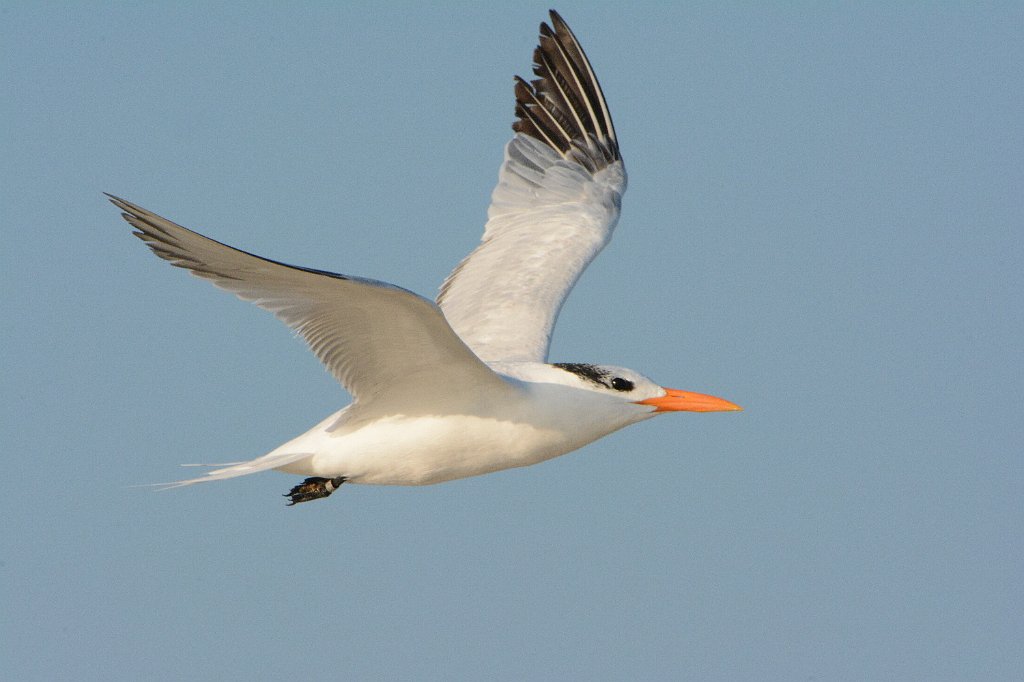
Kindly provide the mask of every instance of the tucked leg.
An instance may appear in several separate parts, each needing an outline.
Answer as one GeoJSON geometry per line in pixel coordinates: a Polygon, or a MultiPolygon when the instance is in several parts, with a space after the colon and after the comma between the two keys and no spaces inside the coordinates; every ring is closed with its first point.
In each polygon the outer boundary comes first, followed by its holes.
{"type": "Polygon", "coordinates": [[[328,497],[341,485],[346,481],[345,477],[326,478],[316,477],[306,478],[302,483],[292,488],[290,492],[284,495],[290,499],[286,506],[291,506],[301,502],[305,502],[328,497]]]}

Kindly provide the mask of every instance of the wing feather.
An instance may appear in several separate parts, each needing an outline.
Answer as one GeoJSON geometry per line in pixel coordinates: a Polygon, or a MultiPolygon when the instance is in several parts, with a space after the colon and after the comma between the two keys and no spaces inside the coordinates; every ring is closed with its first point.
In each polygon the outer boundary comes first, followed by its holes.
{"type": "Polygon", "coordinates": [[[442,286],[437,301],[455,332],[485,361],[546,361],[554,323],[565,299],[585,268],[609,241],[619,216],[626,178],[611,117],[595,73],[573,33],[558,14],[551,11],[552,27],[541,23],[539,43],[534,54],[534,81],[515,78],[516,114],[515,135],[506,147],[481,244],[454,269],[442,286]]]}
{"type": "Polygon", "coordinates": [[[123,199],[108,195],[138,236],[157,256],[273,313],[304,338],[317,358],[363,406],[378,401],[392,410],[405,409],[465,393],[468,388],[505,387],[505,382],[479,359],[453,331],[435,304],[402,288],[377,281],[284,264],[241,251],[187,229],[123,199]]]}

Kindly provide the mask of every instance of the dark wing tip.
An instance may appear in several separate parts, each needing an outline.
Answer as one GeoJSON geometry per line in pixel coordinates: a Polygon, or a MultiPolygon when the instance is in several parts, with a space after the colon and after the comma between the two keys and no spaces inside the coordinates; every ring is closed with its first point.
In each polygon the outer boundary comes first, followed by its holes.
{"type": "Polygon", "coordinates": [[[594,172],[621,158],[611,117],[600,85],[590,63],[577,39],[562,17],[553,9],[549,13],[553,28],[546,23],[540,23],[538,45],[535,49],[533,71],[537,78],[529,82],[517,76],[515,81],[516,115],[512,130],[531,136],[567,157],[571,156],[594,172]]]}
{"type": "Polygon", "coordinates": [[[197,246],[211,245],[215,247],[209,254],[215,256],[217,248],[265,263],[289,269],[340,280],[350,280],[349,276],[325,270],[288,264],[267,258],[225,244],[177,224],[128,201],[108,193],[104,193],[115,206],[122,211],[121,216],[133,229],[132,234],[144,242],[154,254],[176,266],[187,269],[201,277],[232,280],[241,279],[238,275],[205,262],[199,254],[203,251],[208,251],[208,247],[197,249],[197,246]]]}

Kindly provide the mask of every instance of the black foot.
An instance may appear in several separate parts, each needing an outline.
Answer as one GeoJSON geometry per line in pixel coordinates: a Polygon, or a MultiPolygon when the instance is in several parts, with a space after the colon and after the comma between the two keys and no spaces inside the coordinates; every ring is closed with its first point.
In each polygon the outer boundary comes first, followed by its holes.
{"type": "Polygon", "coordinates": [[[336,477],[331,479],[316,477],[312,477],[306,479],[300,484],[292,488],[290,492],[284,495],[290,499],[286,506],[291,506],[301,502],[305,502],[328,497],[341,485],[345,482],[346,477],[336,477]]]}

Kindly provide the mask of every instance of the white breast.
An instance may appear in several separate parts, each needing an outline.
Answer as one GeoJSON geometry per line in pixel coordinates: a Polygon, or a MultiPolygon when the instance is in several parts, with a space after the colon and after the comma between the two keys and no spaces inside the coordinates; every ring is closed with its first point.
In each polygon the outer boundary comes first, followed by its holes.
{"type": "Polygon", "coordinates": [[[352,483],[391,485],[424,485],[534,464],[576,449],[643,417],[645,408],[623,412],[621,401],[612,401],[601,395],[550,384],[529,385],[520,400],[492,411],[483,405],[479,414],[452,414],[432,416],[390,417],[336,429],[314,430],[299,439],[309,439],[293,446],[315,453],[309,459],[285,468],[288,472],[327,477],[344,476],[352,483]]]}

